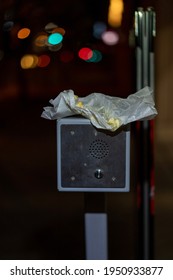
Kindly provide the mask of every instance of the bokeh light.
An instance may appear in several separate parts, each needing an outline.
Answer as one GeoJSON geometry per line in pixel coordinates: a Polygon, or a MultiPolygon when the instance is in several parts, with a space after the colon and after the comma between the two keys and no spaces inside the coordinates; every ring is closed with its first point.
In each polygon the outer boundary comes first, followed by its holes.
{"type": "Polygon", "coordinates": [[[37,66],[43,68],[48,66],[50,62],[50,57],[48,55],[44,54],[45,55],[40,55],[38,58],[37,66]]]}
{"type": "Polygon", "coordinates": [[[34,46],[36,51],[40,51],[41,48],[47,49],[52,52],[54,52],[59,51],[62,47],[62,42],[64,37],[65,31],[63,28],[59,27],[55,24],[51,22],[45,26],[45,31],[42,32],[36,36],[33,42],[34,46]]]}
{"type": "Polygon", "coordinates": [[[19,30],[17,34],[17,36],[19,39],[23,39],[27,38],[30,34],[30,32],[31,32],[29,28],[23,28],[19,30]]]}
{"type": "Polygon", "coordinates": [[[48,45],[48,49],[53,52],[59,51],[62,47],[63,44],[61,42],[60,44],[54,45],[48,45]]]}
{"type": "Polygon", "coordinates": [[[50,22],[45,26],[45,31],[49,33],[52,33],[53,30],[59,26],[55,24],[56,23],[50,22]]]}
{"type": "Polygon", "coordinates": [[[87,60],[91,59],[92,55],[93,55],[93,51],[89,48],[88,47],[84,47],[80,49],[78,53],[79,58],[81,58],[83,60],[87,60]]]}
{"type": "Polygon", "coordinates": [[[85,61],[87,62],[91,62],[96,63],[101,61],[102,59],[102,53],[98,50],[85,47],[86,48],[81,48],[78,53],[79,58],[80,58],[85,61]]]}
{"type": "Polygon", "coordinates": [[[53,33],[58,33],[62,35],[63,37],[65,34],[65,29],[64,29],[60,27],[57,27],[53,29],[52,32],[53,33]]]}
{"type": "Polygon", "coordinates": [[[102,35],[103,32],[106,31],[107,27],[105,23],[103,22],[99,22],[101,21],[94,23],[93,28],[93,36],[98,39],[100,39],[102,35]]]}
{"type": "Polygon", "coordinates": [[[48,39],[48,43],[52,45],[56,45],[62,42],[63,38],[63,36],[59,33],[54,33],[50,35],[49,35],[48,39]]]}
{"type": "Polygon", "coordinates": [[[119,27],[121,25],[123,12],[124,10],[124,5],[123,0],[110,0],[110,2],[108,12],[108,22],[110,26],[115,27],[119,27]]]}
{"type": "Polygon", "coordinates": [[[3,27],[3,31],[7,32],[11,30],[14,25],[14,22],[12,21],[6,21],[5,23],[4,21],[3,27]]]}
{"type": "Polygon", "coordinates": [[[67,63],[71,62],[74,58],[74,53],[71,51],[65,50],[67,51],[62,51],[60,55],[60,59],[62,62],[67,63]]]}
{"type": "Polygon", "coordinates": [[[47,46],[47,43],[48,37],[47,33],[42,33],[38,35],[37,36],[34,41],[34,45],[41,48],[47,46]]]}
{"type": "Polygon", "coordinates": [[[113,45],[117,44],[119,40],[119,36],[117,32],[113,31],[105,31],[102,35],[102,39],[104,43],[111,46],[112,45],[113,45]]]}
{"type": "Polygon", "coordinates": [[[101,61],[102,59],[102,55],[100,51],[98,50],[94,50],[92,51],[93,53],[92,57],[88,60],[86,61],[91,62],[92,62],[96,63],[101,61]]]}
{"type": "Polygon", "coordinates": [[[35,68],[37,65],[38,61],[38,57],[35,55],[29,54],[24,55],[21,59],[20,64],[22,69],[26,69],[35,68]]]}
{"type": "Polygon", "coordinates": [[[50,63],[51,60],[49,55],[45,54],[39,56],[31,54],[28,54],[24,55],[21,59],[20,64],[22,69],[32,69],[38,67],[42,68],[47,67],[50,63]]]}

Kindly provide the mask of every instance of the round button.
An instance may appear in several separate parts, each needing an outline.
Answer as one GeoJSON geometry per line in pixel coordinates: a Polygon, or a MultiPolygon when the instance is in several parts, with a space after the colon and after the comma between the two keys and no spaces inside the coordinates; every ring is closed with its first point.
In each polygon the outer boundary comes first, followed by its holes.
{"type": "Polygon", "coordinates": [[[103,176],[103,171],[101,169],[97,169],[95,172],[95,176],[97,179],[101,179],[103,176]]]}

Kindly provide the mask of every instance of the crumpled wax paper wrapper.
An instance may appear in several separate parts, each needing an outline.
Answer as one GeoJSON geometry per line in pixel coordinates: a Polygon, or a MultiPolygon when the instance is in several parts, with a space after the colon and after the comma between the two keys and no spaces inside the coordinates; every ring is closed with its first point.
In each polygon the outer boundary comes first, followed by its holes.
{"type": "Polygon", "coordinates": [[[41,117],[51,120],[60,119],[68,116],[79,115],[89,119],[94,126],[100,129],[104,129],[108,130],[113,131],[117,130],[120,126],[139,120],[149,120],[153,118],[157,115],[157,110],[155,109],[155,105],[153,97],[153,91],[148,87],[144,87],[144,88],[135,93],[130,95],[126,98],[123,98],[105,95],[101,93],[92,93],[85,97],[79,97],[75,95],[73,90],[66,90],[60,93],[56,98],[49,101],[52,106],[44,107],[41,117]]]}

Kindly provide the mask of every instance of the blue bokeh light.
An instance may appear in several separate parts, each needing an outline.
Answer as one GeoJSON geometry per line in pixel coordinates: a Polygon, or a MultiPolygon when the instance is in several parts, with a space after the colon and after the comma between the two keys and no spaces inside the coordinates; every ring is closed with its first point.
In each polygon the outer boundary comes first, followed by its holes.
{"type": "Polygon", "coordinates": [[[51,34],[48,38],[48,43],[52,45],[56,45],[61,43],[63,39],[63,36],[59,33],[55,33],[51,34]]]}

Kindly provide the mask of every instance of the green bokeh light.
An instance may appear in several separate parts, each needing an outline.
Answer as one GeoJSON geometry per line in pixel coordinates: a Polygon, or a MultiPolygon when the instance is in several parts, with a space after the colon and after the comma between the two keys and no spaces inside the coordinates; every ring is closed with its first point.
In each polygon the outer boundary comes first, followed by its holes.
{"type": "Polygon", "coordinates": [[[102,56],[101,52],[97,50],[93,50],[93,54],[91,58],[85,61],[89,62],[93,62],[96,63],[101,61],[102,60],[102,56]]]}
{"type": "Polygon", "coordinates": [[[62,42],[63,38],[63,36],[59,33],[55,33],[51,34],[48,38],[48,43],[52,45],[56,45],[62,42]]]}

